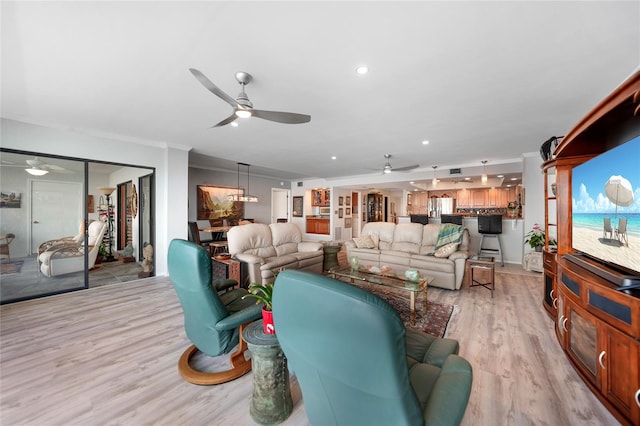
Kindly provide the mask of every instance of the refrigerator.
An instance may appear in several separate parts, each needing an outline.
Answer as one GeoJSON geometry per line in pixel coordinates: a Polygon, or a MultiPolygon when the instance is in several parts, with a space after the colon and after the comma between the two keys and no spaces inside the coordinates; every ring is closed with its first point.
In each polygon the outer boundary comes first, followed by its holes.
{"type": "Polygon", "coordinates": [[[455,198],[444,198],[430,197],[428,200],[428,213],[430,217],[439,217],[443,214],[451,214],[455,213],[455,208],[456,202],[455,198]]]}

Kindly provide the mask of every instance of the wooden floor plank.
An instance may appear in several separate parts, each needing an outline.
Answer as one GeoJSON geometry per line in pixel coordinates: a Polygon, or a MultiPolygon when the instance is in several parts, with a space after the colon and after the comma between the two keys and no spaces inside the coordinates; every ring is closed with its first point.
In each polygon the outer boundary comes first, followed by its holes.
{"type": "MultiPolygon", "coordinates": [[[[196,386],[183,381],[177,370],[177,360],[190,343],[184,333],[181,307],[167,277],[155,277],[35,300],[0,306],[0,424],[5,425],[151,425],[201,424],[218,425],[254,425],[249,413],[252,373],[231,382],[216,386],[196,386]]],[[[616,421],[591,393],[573,369],[560,349],[554,333],[552,322],[542,308],[542,278],[540,274],[526,274],[498,266],[494,299],[486,289],[463,287],[459,292],[429,288],[429,299],[458,306],[446,334],[461,341],[461,355],[470,361],[474,370],[473,390],[462,425],[616,425],[616,421]]],[[[284,425],[308,425],[298,383],[291,377],[294,411],[284,425]]],[[[206,360],[218,368],[224,365],[224,359],[206,360]]]]}

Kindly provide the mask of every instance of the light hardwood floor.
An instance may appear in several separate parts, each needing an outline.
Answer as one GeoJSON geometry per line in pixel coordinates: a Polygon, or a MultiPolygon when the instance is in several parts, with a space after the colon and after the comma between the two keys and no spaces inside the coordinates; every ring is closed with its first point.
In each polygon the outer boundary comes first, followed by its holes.
{"type": "MultiPolygon", "coordinates": [[[[192,385],[182,380],[177,371],[177,360],[189,343],[183,329],[181,307],[167,277],[157,277],[19,303],[0,306],[0,425],[254,425],[249,413],[252,373],[230,383],[207,387],[192,385]]],[[[429,288],[429,299],[457,305],[460,309],[451,322],[446,336],[460,340],[461,354],[473,365],[473,389],[462,425],[614,425],[618,423],[590,392],[561,352],[553,331],[552,322],[541,306],[542,292],[542,275],[511,273],[512,268],[499,268],[494,300],[484,288],[463,288],[458,292],[429,288]]],[[[285,425],[308,425],[298,383],[292,378],[294,410],[285,425]]]]}

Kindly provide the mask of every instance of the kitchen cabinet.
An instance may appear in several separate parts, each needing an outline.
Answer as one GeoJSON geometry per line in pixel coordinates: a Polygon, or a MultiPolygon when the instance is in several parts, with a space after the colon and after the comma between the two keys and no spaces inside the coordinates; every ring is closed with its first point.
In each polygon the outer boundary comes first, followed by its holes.
{"type": "Polygon", "coordinates": [[[327,235],[330,234],[330,218],[325,218],[308,216],[306,219],[306,232],[314,234],[323,234],[327,235]]]}
{"type": "Polygon", "coordinates": [[[463,208],[467,208],[471,207],[470,196],[470,192],[472,191],[465,189],[461,189],[463,190],[458,190],[456,196],[456,203],[457,207],[463,208]]]}
{"type": "Polygon", "coordinates": [[[326,207],[330,206],[331,195],[331,191],[328,189],[315,189],[311,191],[311,198],[312,206],[326,207]]]}
{"type": "Polygon", "coordinates": [[[476,190],[472,191],[472,206],[470,207],[476,207],[483,208],[488,206],[488,190],[482,189],[478,190],[476,190]]]}

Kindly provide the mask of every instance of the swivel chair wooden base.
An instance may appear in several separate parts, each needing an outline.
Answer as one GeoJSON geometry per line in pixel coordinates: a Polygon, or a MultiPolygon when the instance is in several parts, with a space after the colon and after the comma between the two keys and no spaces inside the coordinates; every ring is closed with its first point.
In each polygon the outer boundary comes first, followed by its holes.
{"type": "Polygon", "coordinates": [[[178,364],[178,369],[181,376],[188,382],[199,385],[214,385],[228,382],[236,379],[251,371],[251,359],[245,360],[244,353],[248,348],[246,343],[242,337],[243,329],[248,323],[240,326],[239,331],[239,341],[238,350],[229,355],[232,368],[229,370],[218,372],[203,372],[195,370],[190,364],[190,359],[199,351],[195,345],[191,345],[182,355],[178,364]]]}

